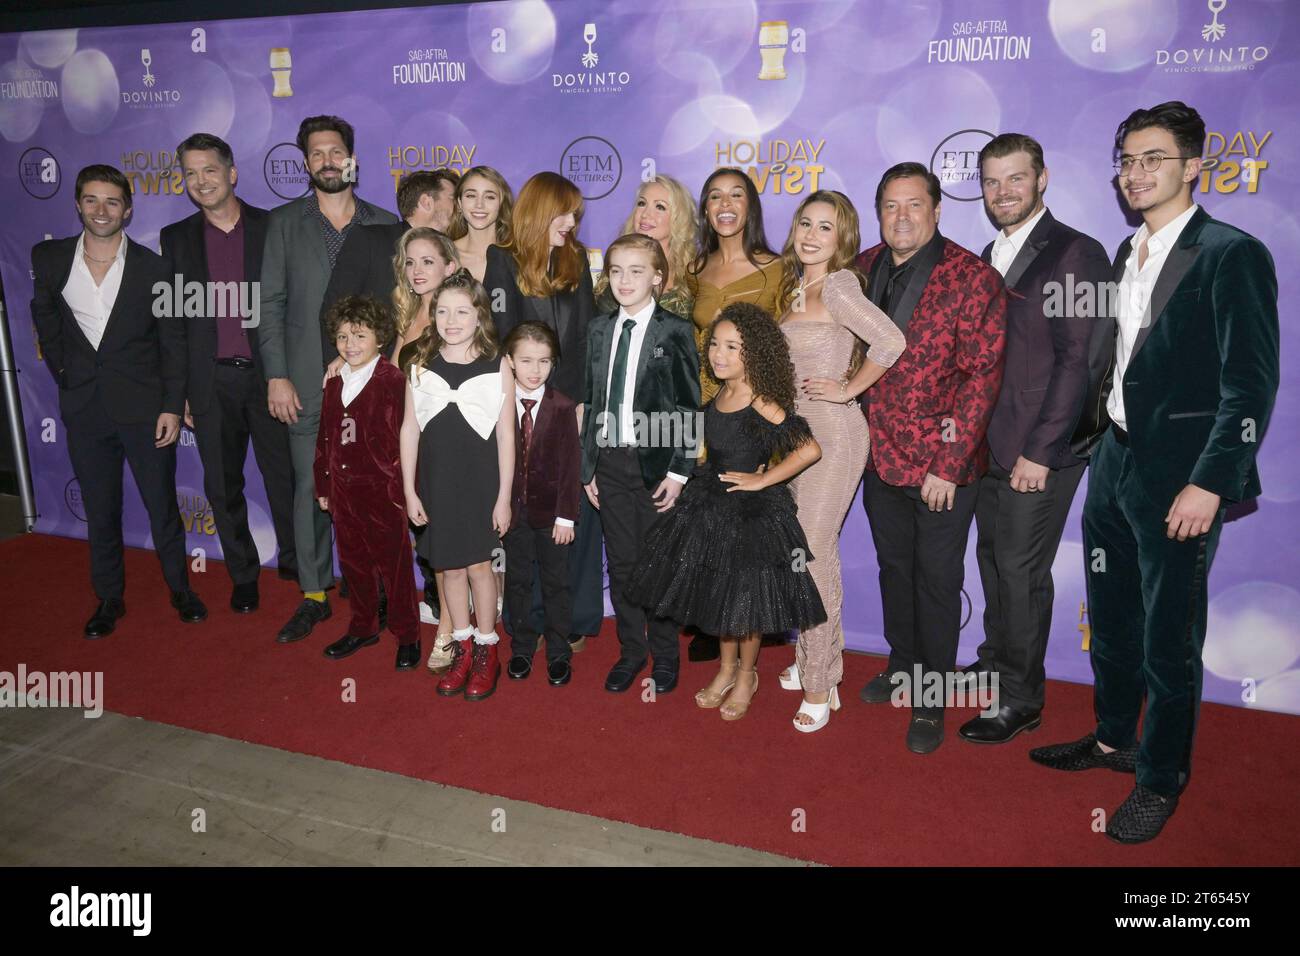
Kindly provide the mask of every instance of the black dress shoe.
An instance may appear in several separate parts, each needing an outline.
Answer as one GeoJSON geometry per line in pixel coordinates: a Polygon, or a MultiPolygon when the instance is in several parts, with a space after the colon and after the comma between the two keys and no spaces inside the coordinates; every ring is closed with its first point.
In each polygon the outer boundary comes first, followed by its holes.
{"type": "Polygon", "coordinates": [[[1101,751],[1094,733],[1074,742],[1047,746],[1031,750],[1028,755],[1032,760],[1053,769],[1067,771],[1079,771],[1097,768],[1103,768],[1126,773],[1136,773],[1137,746],[1133,745],[1107,753],[1101,751]]]}
{"type": "Polygon", "coordinates": [[[974,743],[994,744],[1005,743],[1024,731],[1032,732],[1041,725],[1041,711],[1021,711],[1009,706],[1002,706],[994,717],[977,716],[959,728],[959,736],[974,743]]]}
{"type": "Polygon", "coordinates": [[[237,613],[250,613],[258,609],[259,603],[259,590],[257,581],[234,585],[230,603],[231,609],[237,613]]]}
{"type": "Polygon", "coordinates": [[[656,660],[653,665],[652,672],[652,678],[654,682],[656,694],[666,694],[677,688],[679,677],[679,660],[663,661],[656,660]]]}
{"type": "Polygon", "coordinates": [[[1105,830],[1106,836],[1116,842],[1130,844],[1146,842],[1158,835],[1177,807],[1178,796],[1166,797],[1138,784],[1132,792],[1111,817],[1105,830]]]}
{"type": "Polygon", "coordinates": [[[302,640],[310,634],[316,624],[328,619],[333,615],[328,600],[316,601],[308,598],[303,600],[288,623],[277,634],[276,641],[283,644],[302,640]]]}
{"type": "Polygon", "coordinates": [[[911,752],[919,754],[929,754],[938,748],[944,739],[943,722],[943,717],[931,718],[919,716],[914,714],[911,719],[906,737],[906,746],[911,752]]]}
{"type": "Polygon", "coordinates": [[[297,582],[298,578],[298,567],[291,565],[282,565],[277,568],[277,576],[282,580],[297,582]]]}
{"type": "Polygon", "coordinates": [[[347,634],[324,649],[325,656],[336,660],[346,658],[361,648],[379,643],[379,633],[377,632],[371,636],[362,638],[347,634]]]}
{"type": "Polygon", "coordinates": [[[513,655],[508,663],[507,672],[508,677],[513,680],[523,680],[530,676],[532,668],[532,662],[530,658],[522,655],[513,655]]]}
{"type": "Polygon", "coordinates": [[[552,662],[548,664],[547,672],[550,685],[555,686],[561,686],[570,682],[572,675],[572,668],[569,660],[565,659],[552,662]]]}
{"type": "Polygon", "coordinates": [[[701,633],[697,633],[688,646],[688,660],[694,662],[704,662],[718,660],[720,656],[720,642],[718,637],[701,633]]]}
{"type": "Polygon", "coordinates": [[[625,692],[632,686],[637,676],[646,666],[645,660],[635,661],[620,658],[608,674],[605,684],[605,689],[610,692],[619,693],[625,692]]]}
{"type": "Polygon", "coordinates": [[[421,645],[419,639],[418,641],[399,645],[397,653],[395,666],[397,670],[409,670],[418,667],[421,659],[421,645]]]}
{"type": "Polygon", "coordinates": [[[894,675],[887,671],[882,671],[869,681],[860,692],[860,699],[867,703],[886,703],[892,699],[895,685],[893,679],[894,675]]]}
{"type": "Polygon", "coordinates": [[[115,622],[126,614],[125,602],[120,598],[102,600],[93,614],[84,627],[83,634],[86,639],[99,639],[112,633],[115,628],[115,622]]]}
{"type": "Polygon", "coordinates": [[[197,623],[206,619],[208,615],[207,609],[194,591],[188,589],[183,591],[174,591],[171,595],[171,604],[178,612],[180,620],[185,623],[197,623]]]}

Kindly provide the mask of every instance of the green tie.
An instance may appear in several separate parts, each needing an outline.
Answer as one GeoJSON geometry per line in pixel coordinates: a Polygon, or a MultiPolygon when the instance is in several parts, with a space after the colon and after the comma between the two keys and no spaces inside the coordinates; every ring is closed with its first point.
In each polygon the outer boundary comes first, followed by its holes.
{"type": "Polygon", "coordinates": [[[636,324],[634,319],[628,318],[623,323],[622,330],[616,349],[609,395],[607,399],[607,409],[612,420],[611,434],[613,446],[622,445],[622,440],[620,434],[624,392],[628,358],[633,330],[636,324]]]}

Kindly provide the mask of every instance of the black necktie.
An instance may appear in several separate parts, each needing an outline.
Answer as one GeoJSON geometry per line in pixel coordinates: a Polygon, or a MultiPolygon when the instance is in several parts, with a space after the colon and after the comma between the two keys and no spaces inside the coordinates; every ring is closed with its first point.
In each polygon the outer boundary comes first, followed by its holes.
{"type": "Polygon", "coordinates": [[[613,446],[622,443],[621,434],[623,401],[628,359],[632,334],[635,327],[635,320],[628,318],[623,322],[622,329],[616,350],[609,395],[607,399],[607,409],[613,421],[611,434],[613,446]]]}

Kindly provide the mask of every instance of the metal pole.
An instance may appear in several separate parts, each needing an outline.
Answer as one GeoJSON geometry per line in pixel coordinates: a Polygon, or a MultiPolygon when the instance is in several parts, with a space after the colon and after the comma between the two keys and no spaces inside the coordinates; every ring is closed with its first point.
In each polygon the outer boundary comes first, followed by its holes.
{"type": "Polygon", "coordinates": [[[26,441],[21,402],[14,354],[4,301],[0,296],[0,382],[3,388],[3,399],[17,475],[19,494],[25,522],[25,531],[31,532],[37,519],[37,512],[26,441]]]}

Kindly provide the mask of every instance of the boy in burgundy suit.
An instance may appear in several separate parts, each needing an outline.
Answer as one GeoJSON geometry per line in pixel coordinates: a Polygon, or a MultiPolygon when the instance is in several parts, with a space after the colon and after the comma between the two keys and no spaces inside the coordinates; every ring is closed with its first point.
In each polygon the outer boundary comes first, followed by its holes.
{"type": "Polygon", "coordinates": [[[332,512],[341,568],[350,585],[351,622],[344,636],[325,649],[325,656],[338,660],[379,641],[378,605],[380,580],[388,599],[387,627],[399,640],[396,666],[400,671],[416,667],[420,658],[419,623],[412,557],[400,462],[400,431],[411,393],[400,370],[379,353],[380,344],[392,340],[395,325],[387,309],[373,299],[348,295],[333,305],[327,316],[330,332],[345,363],[339,376],[329,379],[324,390],[314,467],[315,487],[321,509],[332,512]]]}
{"type": "Polygon", "coordinates": [[[512,657],[507,670],[509,678],[521,681],[530,675],[539,635],[531,627],[533,563],[539,564],[545,614],[548,678],[551,685],[560,686],[570,682],[572,650],[568,640],[572,615],[572,600],[569,588],[569,545],[573,542],[579,507],[581,456],[574,400],[546,384],[560,350],[555,331],[539,322],[522,322],[509,333],[503,347],[515,375],[515,407],[520,427],[516,432],[515,474],[511,507],[512,525],[504,538],[506,561],[505,606],[513,627],[512,657]]]}

